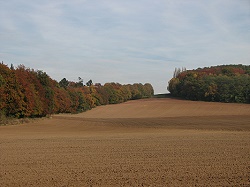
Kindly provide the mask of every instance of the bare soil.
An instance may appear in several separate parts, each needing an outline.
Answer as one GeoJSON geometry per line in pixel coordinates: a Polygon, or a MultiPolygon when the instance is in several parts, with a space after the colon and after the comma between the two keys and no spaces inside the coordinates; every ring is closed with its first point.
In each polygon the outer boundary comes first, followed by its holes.
{"type": "Polygon", "coordinates": [[[102,106],[77,115],[63,114],[53,116],[52,119],[43,119],[23,125],[0,126],[0,186],[95,186],[250,186],[250,105],[240,104],[197,102],[166,98],[131,101],[122,104],[102,106]]]}

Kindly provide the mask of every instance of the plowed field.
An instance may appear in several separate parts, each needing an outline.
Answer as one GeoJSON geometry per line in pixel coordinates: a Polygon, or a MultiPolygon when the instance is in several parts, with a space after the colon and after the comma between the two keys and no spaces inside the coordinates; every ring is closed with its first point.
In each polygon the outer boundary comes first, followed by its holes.
{"type": "Polygon", "coordinates": [[[196,102],[166,98],[156,99],[147,99],[127,102],[122,104],[101,106],[84,113],[75,115],[65,114],[56,115],[49,119],[42,119],[28,124],[8,126],[0,126],[0,186],[95,186],[233,186],[250,186],[250,105],[242,104],[211,103],[205,102],[196,102]]]}

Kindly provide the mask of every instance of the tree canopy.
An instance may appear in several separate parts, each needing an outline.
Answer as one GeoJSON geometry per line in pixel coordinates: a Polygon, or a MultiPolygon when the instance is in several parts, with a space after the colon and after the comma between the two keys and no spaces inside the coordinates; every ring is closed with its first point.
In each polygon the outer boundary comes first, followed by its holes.
{"type": "Polygon", "coordinates": [[[174,73],[175,76],[170,80],[168,85],[168,89],[173,96],[181,97],[186,99],[195,100],[211,101],[224,102],[250,103],[250,65],[225,65],[202,68],[199,68],[195,70],[188,70],[178,71],[178,73],[174,73]]]}
{"type": "Polygon", "coordinates": [[[149,97],[151,97],[154,93],[153,87],[148,83],[144,84],[138,83],[131,85],[122,85],[118,83],[107,83],[103,85],[99,83],[93,84],[92,80],[87,81],[87,87],[83,83],[83,79],[79,77],[77,82],[69,81],[65,78],[58,82],[54,80],[44,72],[40,70],[34,70],[21,65],[15,68],[12,64],[10,68],[6,65],[0,62],[0,113],[3,113],[7,116],[22,118],[23,117],[37,117],[60,113],[76,113],[88,110],[100,105],[113,104],[124,102],[133,99],[139,99],[149,97]]]}

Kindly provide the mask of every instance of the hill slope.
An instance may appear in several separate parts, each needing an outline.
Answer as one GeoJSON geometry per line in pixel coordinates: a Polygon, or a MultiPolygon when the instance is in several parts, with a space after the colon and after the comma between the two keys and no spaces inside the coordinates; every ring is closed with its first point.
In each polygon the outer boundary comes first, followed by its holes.
{"type": "Polygon", "coordinates": [[[0,186],[114,186],[204,186],[208,185],[213,186],[250,186],[249,169],[250,161],[249,157],[250,147],[250,105],[200,102],[171,99],[150,99],[131,101],[122,104],[102,106],[78,115],[63,114],[54,116],[50,119],[43,119],[36,122],[22,125],[0,126],[0,186]]]}
{"type": "Polygon", "coordinates": [[[153,99],[146,99],[134,101],[130,101],[117,105],[110,105],[102,106],[95,108],[88,112],[82,113],[76,115],[72,115],[73,117],[96,118],[146,118],[169,117],[194,116],[214,116],[229,115],[227,116],[234,115],[250,115],[250,106],[245,104],[223,103],[219,103],[213,102],[215,103],[196,101],[191,101],[174,99],[166,98],[158,99],[151,98],[153,99]]]}

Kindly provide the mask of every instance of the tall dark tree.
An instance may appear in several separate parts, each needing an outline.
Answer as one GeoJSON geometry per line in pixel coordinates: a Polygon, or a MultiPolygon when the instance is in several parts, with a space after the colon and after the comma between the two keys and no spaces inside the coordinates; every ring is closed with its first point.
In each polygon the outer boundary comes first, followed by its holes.
{"type": "Polygon", "coordinates": [[[85,84],[88,86],[94,85],[93,84],[93,83],[91,79],[85,84]]]}
{"type": "Polygon", "coordinates": [[[67,88],[69,84],[69,81],[65,78],[63,78],[59,83],[60,87],[67,88]]]}

